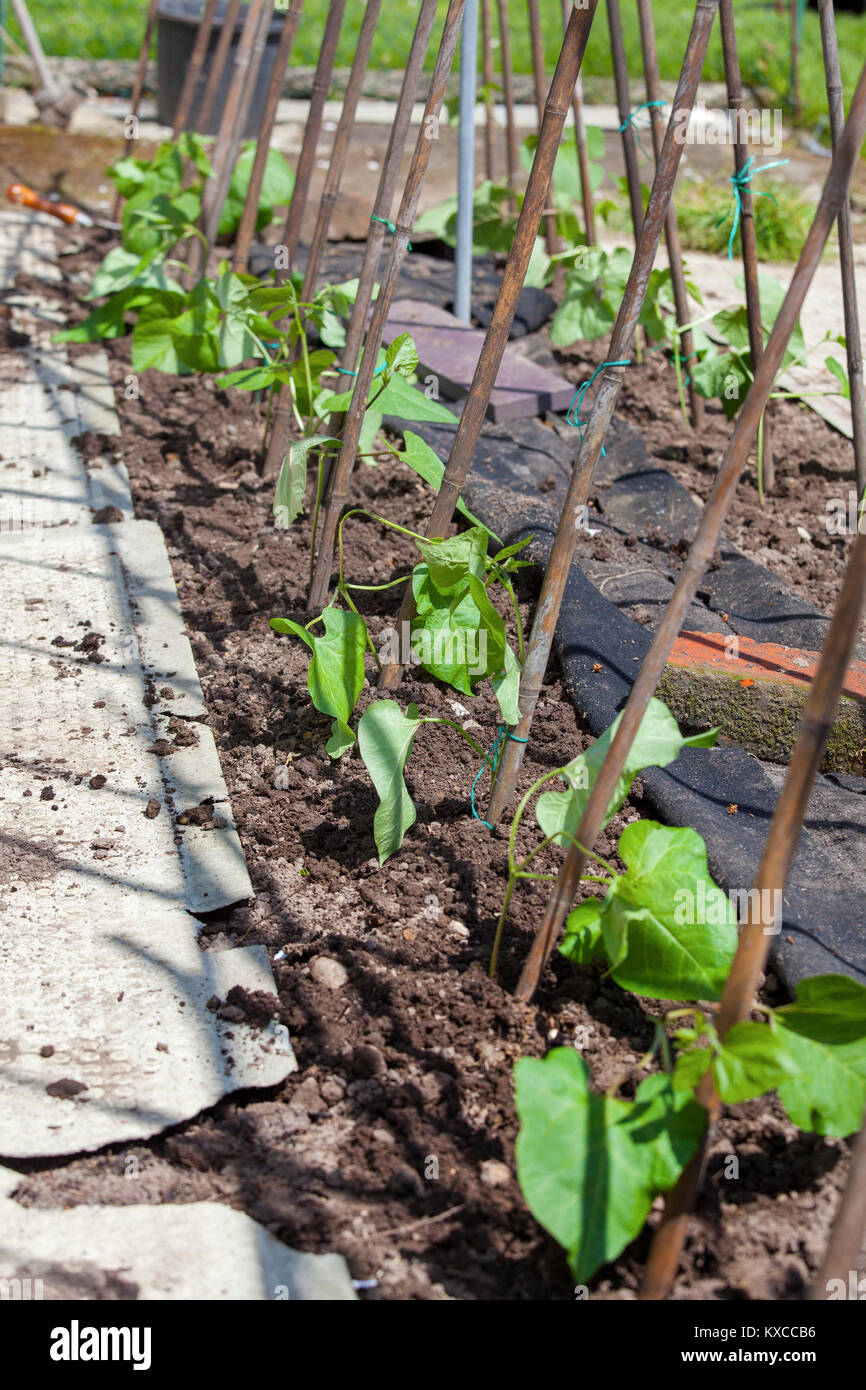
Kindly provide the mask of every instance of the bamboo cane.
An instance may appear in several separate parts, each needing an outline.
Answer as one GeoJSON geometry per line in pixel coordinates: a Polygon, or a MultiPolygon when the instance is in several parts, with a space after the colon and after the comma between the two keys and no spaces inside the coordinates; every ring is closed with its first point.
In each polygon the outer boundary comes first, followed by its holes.
{"type": "Polygon", "coordinates": [[[633,124],[627,65],[619,0],[607,0],[607,6],[614,77],[620,121],[620,132],[622,141],[632,221],[635,241],[639,239],[644,217],[637,139],[633,124]]]}
{"type": "Polygon", "coordinates": [[[519,166],[518,142],[515,115],[514,80],[507,0],[497,0],[497,7],[500,41],[501,68],[503,84],[503,97],[506,114],[506,137],[508,184],[511,189],[515,189],[517,185],[519,166]]]}
{"type": "Polygon", "coordinates": [[[229,0],[212,62],[209,68],[208,77],[196,121],[196,127],[202,133],[206,132],[211,119],[218,91],[220,87],[237,26],[241,0],[229,0]]]}
{"type": "MultiPolygon", "coordinates": [[[[124,157],[128,157],[137,145],[137,135],[138,113],[145,80],[153,31],[156,20],[159,0],[150,0],[132,91],[129,118],[129,133],[125,136],[124,157]]],[[[112,220],[118,222],[122,203],[121,195],[118,191],[113,205],[112,220]]]]}
{"type": "Polygon", "coordinates": [[[838,1209],[820,1273],[815,1282],[811,1295],[813,1301],[828,1299],[830,1281],[842,1279],[848,1289],[851,1272],[856,1270],[866,1231],[866,1116],[853,1149],[847,1185],[838,1209]]]}
{"type": "MultiPolygon", "coordinates": [[[[838,230],[849,379],[851,395],[852,429],[858,498],[862,501],[866,495],[866,402],[860,320],[854,261],[850,196],[844,203],[839,219],[838,230]]],[[[818,0],[826,78],[832,144],[835,149],[844,126],[844,100],[835,23],[833,0],[818,0]]]]}
{"type": "MultiPolygon", "coordinates": [[[[591,793],[575,838],[582,846],[593,847],[627,755],[697,589],[709,565],[762,412],[768,398],[834,221],[838,216],[866,130],[866,70],[864,66],[851,110],[799,261],[750,390],[737,419],[735,429],[674,592],[633,687],[609,751],[591,793]]],[[[587,860],[586,851],[572,847],[568,852],[529,953],[516,993],[522,1001],[531,999],[569,907],[587,860]]],[[[592,422],[606,410],[601,395],[616,395],[616,382],[605,389],[604,380],[589,422],[584,452],[592,439],[602,442],[592,422]]]]}
{"type": "MultiPolygon", "coordinates": [[[[664,117],[657,103],[661,98],[661,93],[654,23],[651,0],[637,0],[644,69],[656,165],[659,159],[664,138],[664,117]]],[[[678,325],[682,328],[690,322],[688,291],[686,285],[679,230],[674,201],[672,197],[665,225],[665,235],[678,325]]],[[[704,421],[704,400],[697,392],[692,376],[688,373],[688,388],[691,420],[693,428],[700,429],[704,421]]],[[[694,338],[690,329],[679,335],[675,350],[679,355],[681,364],[685,365],[694,356],[694,338]]]]}
{"type": "MultiPolygon", "coordinates": [[[[597,237],[593,196],[585,127],[582,77],[579,75],[575,84],[572,100],[572,107],[575,132],[575,143],[584,219],[584,229],[587,245],[594,245],[597,237]]],[[[572,0],[562,0],[563,22],[566,27],[573,7],[572,0]]]]}
{"type": "MultiPolygon", "coordinates": [[[[528,0],[532,61],[535,98],[538,115],[539,136],[544,119],[547,91],[545,58],[539,8],[539,0],[528,0]]],[[[558,233],[555,209],[551,210],[545,218],[545,241],[548,254],[553,257],[562,250],[562,243],[558,233]]],[[[548,194],[551,209],[555,208],[553,176],[552,170],[548,194]]],[[[561,275],[561,264],[556,268],[561,275]]]]}
{"type": "MultiPolygon", "coordinates": [[[[764,343],[753,198],[748,182],[739,184],[741,219],[740,224],[752,372],[756,371],[764,350],[764,343]]],[[[735,173],[740,176],[748,163],[744,119],[745,106],[735,30],[733,0],[721,0],[720,19],[729,108],[735,119],[734,153],[735,173]]],[[[771,407],[764,413],[761,450],[762,476],[762,491],[772,491],[776,483],[771,431],[771,407]]]]}
{"type": "Polygon", "coordinates": [[[272,12],[270,0],[250,0],[248,15],[236,55],[231,86],[212,162],[213,172],[204,190],[202,228],[209,246],[215,241],[219,224],[266,46],[272,12]]]}
{"type": "Polygon", "coordinates": [[[309,601],[310,610],[315,610],[324,604],[329,587],[334,545],[339,518],[346,499],[348,482],[355,458],[381,340],[412,231],[438,125],[447,84],[452,68],[463,18],[464,0],[450,0],[421,127],[393,232],[390,258],[382,286],[375,304],[363,354],[360,360],[351,403],[347,413],[341,449],[333,471],[329,502],[324,514],[309,601]]]}
{"type": "MultiPolygon", "coordinates": [[[[494,311],[454,440],[443,480],[426,528],[428,537],[444,535],[467,475],[505,349],[537,233],[576,78],[580,68],[598,1],[590,0],[586,8],[573,9],[549,93],[544,118],[519,220],[494,311]]],[[[382,689],[394,689],[399,683],[402,666],[392,663],[383,667],[379,684],[382,689]]],[[[412,594],[406,593],[398,622],[411,619],[413,613],[412,594]]]]}
{"type": "MultiPolygon", "coordinates": [[[[342,384],[348,390],[350,378],[355,376],[381,259],[382,250],[390,221],[396,187],[426,53],[436,15],[437,0],[422,0],[421,7],[406,68],[372,214],[355,298],[346,333],[346,342],[341,354],[340,374],[347,378],[342,384]]],[[[343,414],[335,414],[330,421],[327,432],[335,437],[341,434],[344,422],[343,414]]],[[[329,482],[330,470],[323,465],[325,485],[329,482]]]]}
{"type": "Polygon", "coordinates": [[[310,246],[301,295],[302,301],[307,302],[313,298],[322,257],[326,244],[333,210],[338,196],[352,132],[380,11],[382,0],[367,0],[366,6],[344,99],[314,231],[310,246]]]}
{"type": "Polygon", "coordinates": [[[256,53],[260,61],[264,48],[265,33],[258,49],[259,31],[271,20],[266,0],[251,0],[236,53],[229,91],[211,161],[212,171],[205,185],[199,223],[206,245],[198,238],[191,239],[187,261],[187,273],[191,282],[195,281],[202,267],[206,266],[208,250],[214,239],[229,183],[243,123],[246,118],[249,103],[247,93],[251,94],[249,79],[256,53]]]}
{"type": "Polygon", "coordinates": [[[219,0],[207,0],[199,23],[194,46],[175,114],[171,139],[176,142],[186,127],[194,96],[196,92],[210,41],[216,9],[219,0]]]}
{"type": "MultiPolygon", "coordinates": [[[[324,109],[331,86],[335,61],[347,0],[331,0],[313,83],[304,134],[296,172],[292,198],[281,235],[281,249],[286,260],[276,266],[276,279],[281,284],[287,280],[296,254],[306,208],[323,118],[324,109]]],[[[262,470],[265,477],[272,477],[281,467],[292,428],[293,416],[291,404],[287,405],[283,386],[275,385],[271,393],[271,430],[262,470]]]]}
{"type": "Polygon", "coordinates": [[[802,108],[800,76],[801,18],[802,14],[800,0],[790,0],[791,40],[791,94],[794,118],[796,122],[802,119],[802,108]]]}
{"type": "Polygon", "coordinates": [[[296,8],[286,10],[267,93],[243,212],[236,238],[234,260],[235,272],[247,272],[250,246],[256,229],[259,203],[277,111],[297,29],[302,16],[303,0],[295,0],[296,8]]]}
{"type": "Polygon", "coordinates": [[[491,0],[482,0],[481,5],[482,29],[482,71],[484,87],[485,124],[484,130],[485,172],[486,179],[492,182],[494,178],[494,102],[491,88],[494,81],[494,71],[492,49],[491,10],[491,0]]]}
{"type": "Polygon", "coordinates": [[[321,129],[325,104],[330,90],[337,50],[347,0],[331,0],[316,71],[313,82],[307,120],[298,163],[293,194],[280,240],[286,249],[287,266],[278,270],[277,279],[285,282],[297,251],[321,129]]]}
{"type": "MultiPolygon", "coordinates": [[[[810,795],[826,749],[866,603],[866,535],[855,540],[818,669],[806,703],[796,743],[766,841],[742,931],[715,1022],[721,1041],[735,1023],[747,1020],[766,964],[770,938],[782,928],[769,907],[781,901],[802,829],[810,795]]],[[[697,1099],[707,1108],[709,1123],[702,1144],[667,1197],[662,1218],[653,1240],[641,1297],[649,1301],[665,1298],[675,1277],[691,1211],[703,1178],[706,1156],[722,1106],[709,1071],[698,1088],[697,1099]]],[[[861,1209],[857,1243],[866,1217],[866,1182],[861,1174],[850,1195],[852,1206],[861,1209]]],[[[847,1251],[849,1234],[838,1232],[828,1255],[833,1265],[847,1251]]]]}
{"type": "Polygon", "coordinates": [[[620,389],[624,368],[618,364],[628,359],[667,214],[684,147],[678,136],[679,127],[692,111],[719,0],[698,0],[671,116],[657,164],[654,181],[626,290],[614,327],[607,361],[599,375],[599,389],[581,444],[544,579],[521,675],[519,702],[522,717],[511,738],[506,739],[492,787],[487,819],[496,824],[514,794],[525,744],[517,739],[528,739],[577,542],[578,528],[620,389]]]}

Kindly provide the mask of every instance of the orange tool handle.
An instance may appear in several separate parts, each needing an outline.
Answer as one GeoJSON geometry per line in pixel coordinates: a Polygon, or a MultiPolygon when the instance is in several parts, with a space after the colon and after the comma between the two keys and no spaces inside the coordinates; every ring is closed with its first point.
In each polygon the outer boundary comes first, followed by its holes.
{"type": "Polygon", "coordinates": [[[12,183],[7,190],[7,198],[14,203],[49,214],[68,224],[74,223],[79,219],[80,213],[78,209],[71,205],[65,203],[52,201],[43,197],[27,186],[17,183],[12,183]]]}

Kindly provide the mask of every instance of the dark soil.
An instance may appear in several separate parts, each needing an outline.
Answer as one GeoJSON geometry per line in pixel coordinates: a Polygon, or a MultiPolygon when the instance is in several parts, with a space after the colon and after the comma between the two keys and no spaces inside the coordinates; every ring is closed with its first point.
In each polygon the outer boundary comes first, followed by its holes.
{"type": "MultiPolygon", "coordinates": [[[[139,400],[124,400],[128,343],[108,343],[123,432],[119,450],[131,475],[137,515],[162,525],[256,896],[251,903],[215,915],[203,925],[203,950],[266,944],[300,1069],[277,1089],[233,1096],[195,1120],[136,1149],[138,1178],[127,1179],[129,1148],[27,1167],[17,1200],[37,1206],[212,1200],[239,1207],[299,1249],[345,1253],[355,1278],[379,1281],[364,1297],[387,1299],[570,1299],[574,1292],[564,1256],[530,1216],[514,1178],[514,1060],[558,1045],[579,1046],[601,1091],[618,1081],[630,1096],[653,1031],[639,1002],[593,972],[555,961],[533,1006],[517,1005],[510,993],[545,901],[545,884],[523,885],[515,896],[496,984],[485,975],[505,881],[506,841],[470,817],[467,803],[480,760],[451,730],[427,727],[419,738],[407,777],[419,811],[402,852],[379,869],[370,830],[376,798],[357,755],[332,764],[322,748],[328,727],[309,702],[303,649],[269,629],[270,616],[303,617],[310,529],[306,519],[287,532],[273,529],[270,492],[254,469],[263,416],[248,396],[220,391],[208,380],[143,376],[139,400]]],[[[820,1258],[845,1176],[847,1145],[798,1133],[774,1099],[733,1107],[722,1122],[675,1291],[679,1299],[802,1299],[820,1258]]],[[[699,444],[677,418],[673,379],[654,364],[629,373],[622,409],[689,487],[704,496],[726,432],[713,421],[699,444]]],[[[524,786],[586,747],[587,735],[550,671],[522,773],[524,786]]],[[[814,441],[782,460],[781,528],[819,481],[797,460],[843,457],[849,446],[815,418],[789,409],[792,432],[814,441]]],[[[387,459],[357,475],[359,503],[412,528],[424,520],[430,494],[387,459]]],[[[361,517],[347,527],[347,569],[362,583],[384,582],[414,559],[406,540],[361,517]]],[[[398,695],[427,713],[461,719],[483,748],[492,742],[498,715],[489,693],[470,701],[410,675],[398,695]]],[[[592,1297],[627,1298],[638,1288],[649,1242],[648,1230],[593,1282],[592,1297]]],[[[745,484],[737,521],[748,549],[771,538],[745,484]]],[[[794,577],[813,601],[827,602],[839,581],[834,547],[821,552],[823,590],[816,594],[801,569],[794,577]]],[[[641,812],[640,784],[598,847],[612,857],[621,826],[641,812]]],[[[394,612],[394,594],[366,595],[374,632],[394,612]]],[[[227,1006],[254,1021],[272,1002],[241,996],[227,1006]]],[[[537,580],[530,574],[519,590],[524,619],[529,617],[537,580]]],[[[117,440],[95,440],[96,452],[118,450],[117,440]]]]}

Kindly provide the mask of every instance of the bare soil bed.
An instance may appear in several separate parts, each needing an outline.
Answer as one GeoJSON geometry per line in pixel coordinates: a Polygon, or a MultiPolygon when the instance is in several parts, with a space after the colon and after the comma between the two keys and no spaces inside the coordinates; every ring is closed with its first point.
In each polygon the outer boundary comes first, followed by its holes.
{"type": "MultiPolygon", "coordinates": [[[[652,1032],[638,1003],[596,972],[556,959],[533,1006],[521,1006],[509,995],[545,900],[545,885],[523,885],[515,895],[497,983],[485,974],[505,882],[506,844],[469,815],[469,795],[479,760],[445,728],[426,729],[408,769],[419,818],[401,853],[379,870],[371,832],[376,798],[357,755],[332,764],[322,748],[327,725],[309,703],[302,645],[272,633],[270,616],[304,617],[310,522],[277,532],[271,519],[271,490],[254,471],[262,417],[244,394],[220,392],[210,380],[143,376],[139,400],[124,401],[128,341],[107,344],[120,408],[122,441],[86,436],[85,449],[122,455],[131,477],[137,515],[162,525],[255,892],[253,902],[216,915],[203,926],[203,950],[264,943],[272,956],[281,1009],[300,1069],[275,1091],[237,1094],[198,1119],[137,1148],[139,1177],[126,1178],[128,1148],[30,1166],[17,1200],[38,1206],[215,1200],[240,1208],[301,1250],[343,1252],[355,1278],[378,1281],[363,1297],[377,1299],[571,1299],[575,1294],[563,1254],[529,1214],[514,1178],[514,1060],[578,1042],[600,1090],[623,1078],[622,1095],[632,1095],[652,1032]]],[[[798,1133],[775,1101],[731,1107],[720,1129],[674,1296],[683,1299],[795,1299],[803,1297],[823,1249],[847,1167],[848,1144],[798,1133]]],[[[845,546],[834,542],[815,551],[814,580],[792,546],[801,523],[817,538],[817,494],[836,483],[818,465],[844,471],[851,447],[809,413],[787,405],[780,411],[780,495],[770,520],[744,483],[730,534],[805,596],[826,608],[837,590],[845,546]]],[[[704,497],[728,433],[720,415],[697,442],[678,416],[673,376],[654,359],[629,372],[621,410],[690,490],[704,497]]],[[[589,738],[550,671],[523,770],[524,786],[584,748],[589,738]]],[[[387,458],[357,475],[358,503],[410,527],[424,523],[430,493],[387,458]]],[[[359,582],[384,582],[414,560],[410,543],[363,518],[347,530],[348,567],[359,582]]],[[[650,1239],[647,1231],[591,1285],[592,1298],[634,1297],[650,1239]]],[[[410,674],[398,698],[450,718],[458,696],[410,674]]],[[[476,741],[489,747],[498,721],[494,701],[486,694],[470,703],[476,741]]],[[[639,783],[599,846],[611,858],[622,826],[643,810],[639,783]]],[[[394,612],[394,593],[367,596],[372,628],[394,612]]],[[[243,996],[228,1003],[254,1022],[271,1002],[243,996]]],[[[529,573],[519,590],[524,617],[529,620],[538,580],[529,573]]],[[[575,379],[601,355],[574,354],[575,379]]],[[[86,259],[67,257],[67,269],[87,268],[86,259]]],[[[769,998],[782,1002],[770,975],[769,998]]]]}

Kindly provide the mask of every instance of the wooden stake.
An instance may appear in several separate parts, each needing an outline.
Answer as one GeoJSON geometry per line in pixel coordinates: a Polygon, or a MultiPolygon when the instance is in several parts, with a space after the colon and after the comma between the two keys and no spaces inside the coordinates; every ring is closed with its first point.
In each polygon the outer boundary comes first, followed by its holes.
{"type": "MultiPolygon", "coordinates": [[[[759,272],[752,192],[747,182],[740,185],[740,226],[752,371],[756,371],[764,350],[764,341],[759,283],[759,272]]],[[[733,0],[721,0],[720,19],[729,108],[736,123],[734,142],[735,174],[741,174],[749,160],[745,137],[745,106],[736,39],[733,0]]],[[[765,412],[762,433],[762,493],[771,492],[775,486],[775,471],[772,446],[771,410],[765,412]]]]}
{"type": "Polygon", "coordinates": [[[525,745],[517,739],[528,739],[577,542],[580,521],[617,400],[625,367],[613,364],[628,361],[682,157],[683,146],[678,137],[679,125],[692,111],[719,0],[699,0],[673,106],[627,286],[614,327],[606,363],[599,371],[597,396],[585,429],[546,571],[523,666],[519,698],[522,717],[511,738],[506,738],[491,792],[487,819],[495,825],[514,795],[525,745]]]}
{"type": "Polygon", "coordinates": [[[485,123],[484,128],[485,176],[488,181],[494,181],[494,103],[491,88],[494,81],[494,71],[492,49],[491,10],[491,0],[481,0],[482,34],[482,72],[484,88],[485,123]]]}
{"type": "Polygon", "coordinates": [[[311,242],[301,295],[302,301],[307,302],[314,298],[316,281],[327,240],[333,210],[339,192],[351,135],[362,90],[382,0],[367,0],[349,79],[343,101],[342,112],[335,137],[313,237],[311,242]]]}
{"type": "MultiPolygon", "coordinates": [[[[538,118],[539,136],[544,119],[547,94],[546,69],[539,8],[539,0],[528,0],[534,87],[538,118]]],[[[563,245],[558,233],[556,214],[552,209],[545,218],[545,241],[548,254],[552,256],[562,251],[563,245]]],[[[553,172],[551,171],[548,193],[548,198],[551,208],[555,208],[553,172]]],[[[557,265],[561,277],[561,265],[557,265]]]]}
{"type": "MultiPolygon", "coordinates": [[[[844,202],[838,224],[839,247],[842,279],[848,370],[851,394],[852,429],[858,497],[861,503],[866,495],[866,402],[860,320],[854,262],[850,195],[844,202]]],[[[835,149],[844,127],[844,98],[835,23],[833,0],[818,0],[828,99],[832,145],[835,149]]]]}
{"type": "MultiPolygon", "coordinates": [[[[508,262],[468,396],[462,412],[441,487],[425,530],[428,537],[444,536],[466,478],[496,380],[533,249],[574,86],[582,62],[598,0],[590,0],[585,8],[573,8],[549,94],[536,152],[508,262]]],[[[384,666],[378,683],[381,689],[394,690],[399,683],[402,667],[397,663],[384,666]]],[[[398,621],[410,621],[415,611],[410,594],[406,594],[398,621]]]]}
{"type": "Polygon", "coordinates": [[[450,0],[421,127],[392,237],[390,260],[374,308],[345,425],[341,450],[333,471],[329,501],[320,530],[320,540],[309,598],[310,611],[316,611],[324,606],[329,587],[336,531],[347,494],[348,481],[353,467],[382,337],[413,228],[433,145],[437,136],[442,105],[458,42],[464,11],[464,0],[450,0]]]}
{"type": "MultiPolygon", "coordinates": [[[[216,238],[224,204],[239,150],[267,40],[272,12],[271,0],[250,0],[248,13],[236,55],[231,85],[212,160],[213,172],[205,187],[203,198],[202,227],[207,243],[212,246],[216,238]]],[[[201,242],[195,241],[192,246],[202,255],[201,242]]],[[[192,272],[193,264],[191,259],[189,263],[192,272]]]]}
{"type": "MultiPolygon", "coordinates": [[[[866,131],[866,66],[799,262],[750,390],[738,416],[735,429],[675,589],[625,706],[618,729],[591,793],[576,838],[581,845],[593,847],[628,753],[697,589],[707,571],[760,418],[833,225],[839,214],[866,131]]],[[[521,976],[516,995],[525,1002],[532,997],[570,906],[588,857],[585,850],[569,849],[521,976]]],[[[604,374],[581,452],[594,465],[604,432],[596,425],[608,420],[619,382],[607,383],[604,374]]],[[[707,11],[711,22],[716,5],[698,2],[696,26],[707,11]]],[[[584,488],[571,488],[568,501],[585,500],[584,488]]],[[[654,204],[651,196],[646,222],[649,226],[654,204]]],[[[666,148],[673,135],[669,126],[666,148]]]]}
{"type": "Polygon", "coordinates": [[[236,30],[241,0],[229,0],[212,62],[210,66],[201,105],[197,116],[196,127],[200,132],[205,133],[209,125],[236,30]]]}
{"type": "Polygon", "coordinates": [[[193,50],[176,110],[172,133],[172,140],[177,141],[181,133],[185,131],[193,100],[196,92],[208,49],[218,0],[207,0],[200,20],[193,50]]]}
{"type": "Polygon", "coordinates": [[[509,188],[516,189],[519,176],[519,156],[515,112],[514,82],[507,0],[497,0],[497,8],[499,27],[501,68],[503,83],[503,95],[506,113],[506,137],[508,180],[509,188]]]}
{"type": "MultiPolygon", "coordinates": [[[[841,590],[826,639],[819,668],[809,692],[797,741],[770,827],[733,963],[724,989],[715,1023],[721,1041],[733,1025],[748,1019],[765,968],[770,941],[782,926],[773,913],[776,904],[781,902],[816,777],[824,757],[866,603],[866,536],[856,537],[841,590]]],[[[641,1297],[646,1300],[665,1299],[676,1275],[690,1214],[702,1182],[706,1156],[722,1106],[709,1071],[699,1086],[697,1098],[708,1110],[709,1126],[701,1146],[666,1199],[663,1215],[653,1240],[641,1297]]],[[[866,1184],[862,1172],[850,1195],[851,1204],[861,1212],[857,1243],[866,1217],[866,1184]]],[[[828,1256],[834,1267],[839,1255],[847,1255],[850,1233],[836,1232],[828,1256]]]]}
{"type": "Polygon", "coordinates": [[[296,33],[302,14],[303,0],[294,0],[296,8],[286,11],[266,97],[245,204],[235,243],[234,271],[243,273],[247,272],[250,246],[255,232],[261,191],[263,184],[278,105],[281,95],[296,33]]]}
{"type": "MultiPolygon", "coordinates": [[[[661,94],[652,4],[652,0],[637,0],[647,97],[649,108],[656,165],[659,160],[664,138],[664,118],[661,108],[656,104],[661,98],[661,94]]],[[[677,321],[681,328],[690,322],[689,300],[683,264],[681,243],[675,205],[672,196],[665,224],[665,233],[677,321]]],[[[699,430],[704,421],[704,402],[695,387],[688,365],[694,354],[693,333],[689,330],[678,335],[676,349],[688,377],[688,391],[692,427],[699,430]]]]}
{"type": "MultiPolygon", "coordinates": [[[[584,220],[584,229],[587,245],[595,245],[597,237],[593,196],[585,126],[582,76],[579,75],[575,84],[572,100],[572,107],[575,131],[575,143],[584,220]]],[[[573,7],[572,0],[562,0],[563,20],[566,27],[573,7]]]]}
{"type": "Polygon", "coordinates": [[[801,120],[803,114],[801,97],[800,70],[801,24],[802,12],[799,0],[790,0],[791,40],[791,96],[795,122],[801,120]]]}
{"type": "Polygon", "coordinates": [[[633,125],[628,73],[619,0],[607,0],[607,5],[614,76],[619,114],[621,123],[620,130],[623,148],[631,212],[635,241],[639,239],[644,217],[637,138],[633,125]]]}
{"type": "Polygon", "coordinates": [[[848,1182],[837,1212],[825,1257],[811,1294],[812,1301],[821,1301],[830,1298],[829,1286],[833,1280],[843,1280],[845,1297],[849,1297],[851,1271],[857,1279],[859,1257],[866,1234],[866,1116],[852,1153],[848,1182]]]}
{"type": "MultiPolygon", "coordinates": [[[[415,30],[375,201],[358,282],[358,288],[346,333],[346,342],[341,354],[342,388],[348,389],[356,372],[386,235],[388,231],[401,164],[408,136],[412,113],[422,74],[425,57],[436,16],[437,0],[423,0],[415,30]]],[[[327,432],[336,437],[343,430],[344,416],[340,414],[332,416],[327,432]]]]}
{"type": "MultiPolygon", "coordinates": [[[[324,109],[330,90],[345,8],[346,0],[331,0],[314,80],[292,197],[281,236],[281,246],[285,259],[276,269],[276,281],[284,284],[290,273],[299,243],[322,125],[324,109]]],[[[262,471],[265,477],[275,476],[282,465],[292,428],[293,416],[291,404],[287,405],[284,389],[278,384],[271,391],[271,430],[262,471]]]]}
{"type": "MultiPolygon", "coordinates": [[[[145,80],[153,31],[156,20],[159,0],[150,0],[132,92],[129,117],[130,121],[130,133],[126,135],[124,146],[124,157],[129,157],[137,144],[137,135],[138,113],[145,80]]],[[[114,202],[112,220],[119,221],[122,198],[118,191],[114,202]]]]}

